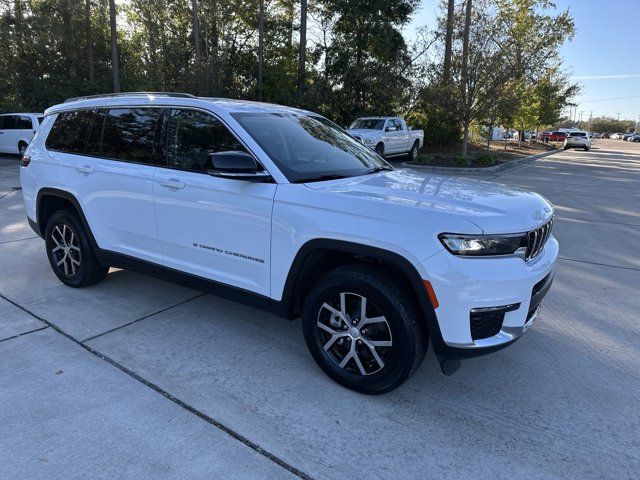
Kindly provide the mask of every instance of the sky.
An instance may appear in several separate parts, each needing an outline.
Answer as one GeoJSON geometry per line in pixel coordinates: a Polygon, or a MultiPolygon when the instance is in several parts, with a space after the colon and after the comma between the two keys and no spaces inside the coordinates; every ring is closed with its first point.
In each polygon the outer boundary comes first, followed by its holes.
{"type": "MultiPolygon", "coordinates": [[[[591,114],[595,116],[609,116],[621,119],[640,120],[640,0],[554,0],[558,11],[569,10],[575,20],[576,32],[573,40],[564,44],[561,50],[565,68],[582,87],[581,94],[574,100],[578,103],[576,118],[583,112],[583,120],[587,120],[591,114]]],[[[423,0],[411,23],[404,31],[408,38],[414,35],[415,29],[427,25],[433,28],[441,0],[423,0]]]]}

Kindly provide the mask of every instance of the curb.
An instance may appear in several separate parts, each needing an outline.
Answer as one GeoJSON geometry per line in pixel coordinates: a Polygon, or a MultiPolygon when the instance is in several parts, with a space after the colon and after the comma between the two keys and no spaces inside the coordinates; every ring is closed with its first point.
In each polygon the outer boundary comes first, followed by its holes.
{"type": "Polygon", "coordinates": [[[467,174],[479,174],[500,172],[531,163],[550,155],[561,152],[563,149],[557,149],[537,154],[489,167],[478,167],[474,168],[458,167],[444,167],[412,164],[411,162],[403,162],[402,165],[406,167],[436,173],[467,174]]]}

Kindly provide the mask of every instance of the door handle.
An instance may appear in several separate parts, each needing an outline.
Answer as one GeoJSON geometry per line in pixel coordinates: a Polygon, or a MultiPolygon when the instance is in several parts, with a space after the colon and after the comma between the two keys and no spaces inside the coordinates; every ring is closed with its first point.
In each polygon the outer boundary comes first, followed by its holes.
{"type": "Polygon", "coordinates": [[[82,166],[77,166],[76,169],[79,173],[88,174],[94,173],[92,172],[94,171],[93,167],[86,165],[82,166]]]}
{"type": "Polygon", "coordinates": [[[176,190],[185,188],[185,183],[178,181],[180,180],[174,179],[170,179],[168,180],[159,180],[159,184],[162,186],[167,188],[176,190]]]}

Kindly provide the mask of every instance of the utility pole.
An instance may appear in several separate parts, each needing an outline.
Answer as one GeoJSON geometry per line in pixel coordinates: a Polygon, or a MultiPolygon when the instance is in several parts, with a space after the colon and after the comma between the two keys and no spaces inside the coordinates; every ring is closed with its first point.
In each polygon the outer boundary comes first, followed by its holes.
{"type": "Polygon", "coordinates": [[[622,113],[617,113],[617,120],[619,123],[620,119],[620,114],[622,113]]]}
{"type": "Polygon", "coordinates": [[[579,128],[582,128],[582,117],[584,112],[582,111],[581,110],[579,117],[579,128]]]}

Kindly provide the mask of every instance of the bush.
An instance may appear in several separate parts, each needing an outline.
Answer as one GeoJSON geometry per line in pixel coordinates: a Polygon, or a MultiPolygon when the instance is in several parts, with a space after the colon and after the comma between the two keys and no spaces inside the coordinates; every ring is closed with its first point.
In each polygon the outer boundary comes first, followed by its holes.
{"type": "Polygon", "coordinates": [[[495,165],[496,161],[496,157],[492,154],[487,152],[484,152],[480,154],[475,159],[477,164],[484,167],[487,167],[495,165]]]}
{"type": "Polygon", "coordinates": [[[433,157],[430,155],[419,155],[415,162],[413,163],[420,165],[428,166],[431,165],[433,161],[433,157]]]}
{"type": "Polygon", "coordinates": [[[453,156],[453,161],[456,166],[461,167],[469,167],[470,163],[468,158],[464,157],[463,155],[459,153],[455,153],[453,156]]]}

